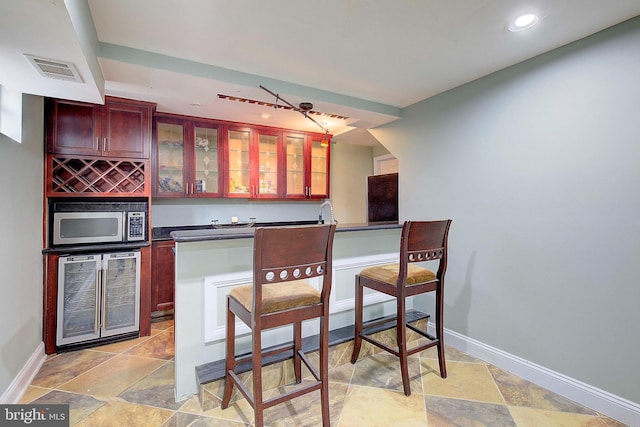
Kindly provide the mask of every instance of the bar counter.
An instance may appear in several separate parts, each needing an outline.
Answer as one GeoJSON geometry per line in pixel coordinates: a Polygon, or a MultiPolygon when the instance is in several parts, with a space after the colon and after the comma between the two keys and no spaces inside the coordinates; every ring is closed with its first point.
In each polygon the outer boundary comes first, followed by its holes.
{"type": "MultiPolygon", "coordinates": [[[[199,229],[165,229],[153,236],[154,240],[167,238],[167,234],[176,242],[175,297],[175,391],[178,402],[198,392],[195,367],[225,358],[226,295],[233,287],[252,282],[253,227],[226,227],[214,228],[210,226],[199,229]]],[[[331,330],[353,324],[354,290],[354,275],[364,268],[397,261],[402,223],[377,223],[373,224],[338,224],[334,238],[332,274],[333,281],[330,299],[330,326],[331,330]]],[[[370,295],[365,298],[365,304],[371,306],[367,312],[370,318],[392,314],[396,307],[385,295],[370,295]]],[[[263,346],[275,345],[292,339],[287,328],[267,330],[263,335],[263,346]]],[[[249,351],[251,342],[247,331],[238,323],[236,330],[238,352],[249,351]]],[[[303,336],[317,334],[318,322],[308,322],[303,325],[303,336]]],[[[272,223],[268,225],[304,225],[297,223],[272,223]]]]}

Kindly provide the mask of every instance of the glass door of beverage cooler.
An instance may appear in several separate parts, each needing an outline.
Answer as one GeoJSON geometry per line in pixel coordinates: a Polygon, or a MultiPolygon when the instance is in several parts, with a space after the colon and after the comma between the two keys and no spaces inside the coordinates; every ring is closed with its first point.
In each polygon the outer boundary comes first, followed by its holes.
{"type": "Polygon", "coordinates": [[[140,251],[135,251],[124,253],[113,253],[103,255],[103,268],[102,275],[101,338],[139,330],[140,272],[140,251]]]}
{"type": "Polygon", "coordinates": [[[140,272],[140,251],[71,256],[60,257],[58,267],[58,301],[56,345],[60,346],[122,334],[139,330],[140,272]]]}
{"type": "Polygon", "coordinates": [[[102,261],[101,255],[84,255],[82,256],[74,256],[60,257],[58,267],[58,304],[57,327],[57,345],[62,345],[99,338],[100,334],[99,308],[100,304],[100,284],[99,273],[101,269],[102,261]]]}

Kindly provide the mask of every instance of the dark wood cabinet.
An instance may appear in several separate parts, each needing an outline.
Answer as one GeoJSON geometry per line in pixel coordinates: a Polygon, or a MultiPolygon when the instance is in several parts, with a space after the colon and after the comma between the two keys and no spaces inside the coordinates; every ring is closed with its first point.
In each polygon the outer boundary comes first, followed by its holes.
{"type": "Polygon", "coordinates": [[[192,197],[218,197],[247,199],[296,200],[329,198],[330,135],[290,131],[277,128],[194,118],[167,114],[158,114],[155,118],[154,128],[153,173],[153,197],[177,198],[192,197]]]}
{"type": "Polygon", "coordinates": [[[291,199],[321,199],[329,197],[330,167],[330,136],[321,134],[308,134],[284,133],[284,146],[285,157],[283,167],[285,174],[286,185],[284,189],[284,198],[291,199]]]}
{"type": "Polygon", "coordinates": [[[223,195],[222,182],[222,164],[220,144],[218,136],[219,130],[219,124],[213,121],[195,120],[159,115],[155,117],[154,132],[153,169],[153,193],[154,197],[219,197],[223,195]]]}
{"type": "Polygon", "coordinates": [[[150,103],[107,97],[104,105],[99,105],[65,100],[51,99],[46,99],[46,140],[48,153],[55,154],[82,156],[98,156],[114,158],[124,158],[149,159],[151,142],[151,121],[154,105],[150,103]]]}
{"type": "Polygon", "coordinates": [[[173,314],[174,303],[175,269],[174,240],[158,241],[152,243],[152,262],[151,299],[151,316],[154,318],[164,317],[173,314]]]}
{"type": "Polygon", "coordinates": [[[45,168],[45,181],[46,195],[50,197],[137,196],[149,196],[151,192],[150,158],[151,136],[151,121],[154,105],[145,102],[106,97],[105,106],[72,101],[46,98],[45,103],[45,132],[47,153],[45,168]]]}
{"type": "MultiPolygon", "coordinates": [[[[43,340],[45,347],[45,354],[51,354],[56,353],[57,349],[56,343],[58,312],[58,265],[60,254],[56,253],[49,253],[44,256],[43,262],[44,276],[43,303],[43,340]]],[[[152,254],[152,250],[150,246],[145,246],[140,248],[140,303],[139,336],[149,336],[151,333],[151,298],[152,294],[151,283],[152,267],[151,262],[152,254]]]]}

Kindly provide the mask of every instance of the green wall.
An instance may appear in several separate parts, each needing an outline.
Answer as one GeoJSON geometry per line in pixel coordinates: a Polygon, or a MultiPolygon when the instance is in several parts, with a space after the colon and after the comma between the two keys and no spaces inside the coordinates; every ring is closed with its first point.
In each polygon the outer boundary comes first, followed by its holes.
{"type": "Polygon", "coordinates": [[[0,334],[0,395],[4,394],[42,342],[42,291],[43,287],[42,240],[43,162],[43,98],[23,95],[23,106],[22,143],[17,143],[0,133],[0,222],[3,226],[2,241],[0,245],[0,322],[2,326],[0,334]]]}
{"type": "Polygon", "coordinates": [[[640,224],[640,17],[407,108],[403,119],[372,132],[400,160],[400,218],[453,218],[446,290],[446,328],[633,402],[640,402],[640,382],[635,374],[640,356],[639,324],[640,224]]]}

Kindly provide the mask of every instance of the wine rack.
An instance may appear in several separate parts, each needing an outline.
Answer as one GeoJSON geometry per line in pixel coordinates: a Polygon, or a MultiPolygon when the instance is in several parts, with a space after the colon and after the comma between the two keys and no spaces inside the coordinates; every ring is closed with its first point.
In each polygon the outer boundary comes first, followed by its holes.
{"type": "Polygon", "coordinates": [[[48,190],[49,195],[58,196],[75,194],[79,193],[85,195],[96,193],[107,194],[125,194],[147,195],[145,173],[148,168],[148,161],[142,161],[123,159],[116,159],[50,156],[49,165],[51,184],[48,190]]]}

